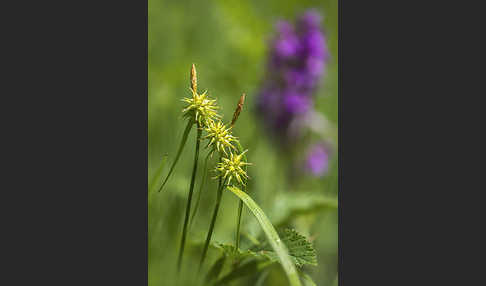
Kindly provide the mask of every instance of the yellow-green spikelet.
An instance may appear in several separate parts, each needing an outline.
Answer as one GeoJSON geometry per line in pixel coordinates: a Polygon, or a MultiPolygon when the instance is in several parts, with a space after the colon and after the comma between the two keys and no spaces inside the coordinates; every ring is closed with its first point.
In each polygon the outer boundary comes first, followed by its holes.
{"type": "Polygon", "coordinates": [[[216,151],[220,152],[222,151],[227,155],[226,149],[232,149],[236,150],[235,146],[231,143],[237,141],[237,138],[231,134],[231,127],[227,128],[220,120],[216,122],[211,120],[205,129],[208,135],[203,138],[209,140],[208,144],[205,148],[212,146],[212,152],[216,151]]]}
{"type": "Polygon", "coordinates": [[[221,118],[220,117],[215,110],[219,109],[216,103],[216,99],[209,99],[206,91],[205,93],[199,94],[195,91],[191,89],[192,93],[192,98],[185,98],[181,100],[188,105],[183,109],[184,117],[190,118],[197,122],[201,127],[206,126],[213,120],[221,118]]]}
{"type": "Polygon", "coordinates": [[[246,180],[248,179],[248,175],[246,173],[242,168],[246,165],[252,165],[249,163],[242,161],[242,156],[249,150],[246,150],[240,154],[236,155],[230,151],[230,158],[223,157],[221,162],[216,165],[216,170],[223,179],[227,179],[227,184],[229,185],[234,177],[241,185],[245,185],[246,180]]]}

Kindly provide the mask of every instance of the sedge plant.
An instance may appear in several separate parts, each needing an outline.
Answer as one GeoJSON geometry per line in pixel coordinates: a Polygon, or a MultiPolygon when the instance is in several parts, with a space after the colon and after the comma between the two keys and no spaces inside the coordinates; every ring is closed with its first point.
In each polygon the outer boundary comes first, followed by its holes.
{"type": "Polygon", "coordinates": [[[194,63],[193,63],[190,74],[190,80],[192,97],[181,100],[187,104],[182,111],[184,116],[188,121],[178,152],[169,172],[161,186],[159,192],[161,191],[172,173],[179,159],[186,142],[189,132],[195,124],[197,129],[194,162],[192,170],[191,179],[188,195],[183,229],[179,251],[177,266],[178,271],[180,272],[188,229],[188,225],[195,180],[197,172],[200,145],[203,129],[205,127],[211,122],[219,117],[216,111],[218,107],[215,100],[208,97],[207,90],[200,95],[197,90],[197,75],[194,63]]]}
{"type": "Polygon", "coordinates": [[[221,121],[221,116],[217,113],[218,107],[215,100],[208,97],[207,92],[201,94],[197,93],[197,80],[195,66],[192,64],[191,75],[191,87],[192,97],[182,99],[187,104],[183,110],[184,118],[188,119],[188,123],[184,132],[183,137],[174,161],[168,173],[159,190],[161,191],[171,175],[178,161],[187,140],[188,135],[194,124],[197,130],[194,162],[191,175],[191,180],[188,194],[182,235],[177,265],[178,272],[180,272],[189,223],[189,217],[193,222],[205,183],[209,159],[216,153],[218,157],[218,162],[213,170],[218,174],[213,178],[218,180],[217,194],[212,216],[199,264],[199,271],[204,263],[211,240],[222,199],[223,191],[226,188],[238,197],[239,202],[236,225],[235,250],[239,251],[240,230],[242,210],[244,204],[248,207],[260,224],[286,273],[292,286],[301,286],[294,264],[290,258],[287,250],[270,222],[259,206],[246,194],[246,187],[248,178],[247,167],[252,164],[247,161],[246,155],[248,151],[243,148],[238,138],[232,135],[232,129],[242,109],[245,97],[245,93],[241,96],[229,127],[221,121]],[[206,147],[209,150],[205,160],[202,180],[195,208],[191,216],[191,205],[197,170],[201,140],[208,140],[206,147]]]}
{"type": "Polygon", "coordinates": [[[218,179],[217,197],[210,225],[204,246],[199,266],[199,270],[200,270],[204,262],[211,239],[219,210],[223,192],[223,190],[227,184],[231,184],[232,179],[234,179],[241,183],[247,178],[246,172],[243,171],[242,167],[248,164],[248,163],[241,160],[244,152],[238,155],[235,155],[237,148],[232,144],[239,143],[238,139],[231,134],[232,127],[227,127],[220,121],[211,123],[206,130],[208,134],[205,138],[209,140],[207,147],[210,147],[210,154],[219,153],[219,160],[215,170],[217,174],[217,176],[213,178],[218,179]]]}

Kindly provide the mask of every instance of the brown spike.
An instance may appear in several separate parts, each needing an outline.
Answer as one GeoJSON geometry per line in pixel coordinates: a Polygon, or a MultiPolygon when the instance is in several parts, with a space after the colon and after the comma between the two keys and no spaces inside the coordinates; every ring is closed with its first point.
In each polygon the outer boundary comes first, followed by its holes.
{"type": "Polygon", "coordinates": [[[192,66],[190,74],[191,87],[194,92],[197,92],[197,78],[196,69],[194,64],[192,64],[192,66]]]}
{"type": "Polygon", "coordinates": [[[243,107],[245,98],[245,93],[243,93],[240,98],[239,100],[235,111],[233,117],[231,124],[231,127],[233,127],[235,123],[238,118],[241,111],[243,107]]]}

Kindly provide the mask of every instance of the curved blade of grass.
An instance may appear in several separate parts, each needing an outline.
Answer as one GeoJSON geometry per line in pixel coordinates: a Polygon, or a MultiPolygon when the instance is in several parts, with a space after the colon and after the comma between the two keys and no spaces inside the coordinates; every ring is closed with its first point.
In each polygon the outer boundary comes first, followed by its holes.
{"type": "Polygon", "coordinates": [[[171,167],[167,176],[164,181],[160,187],[158,191],[159,192],[162,190],[172,173],[178,161],[186,143],[189,133],[192,128],[193,124],[193,122],[194,121],[190,120],[187,125],[184,131],[182,139],[180,144],[179,149],[176,156],[174,161],[171,167]]]}
{"type": "Polygon", "coordinates": [[[291,286],[302,286],[296,269],[294,264],[289,256],[287,249],[285,245],[282,241],[271,223],[260,207],[254,202],[252,198],[238,188],[233,186],[228,187],[228,189],[241,199],[250,210],[258,221],[268,239],[270,244],[278,256],[281,264],[289,280],[291,286]]]}
{"type": "Polygon", "coordinates": [[[162,174],[163,168],[165,166],[166,160],[168,156],[166,153],[162,158],[161,161],[160,166],[158,167],[149,183],[148,187],[149,193],[152,193],[154,188],[155,188],[157,182],[162,174]]]}

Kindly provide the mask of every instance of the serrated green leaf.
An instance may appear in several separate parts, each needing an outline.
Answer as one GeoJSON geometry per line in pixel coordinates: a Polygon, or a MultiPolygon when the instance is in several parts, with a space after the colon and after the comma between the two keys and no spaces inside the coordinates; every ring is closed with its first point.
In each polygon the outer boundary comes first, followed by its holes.
{"type": "MultiPolygon", "coordinates": [[[[311,265],[317,266],[317,260],[315,251],[312,245],[306,238],[306,237],[300,234],[296,231],[292,229],[285,229],[281,234],[282,240],[287,247],[290,256],[296,266],[301,267],[306,264],[311,265]]],[[[277,260],[278,258],[276,254],[273,251],[270,250],[262,252],[262,253],[272,260],[277,260]]],[[[268,249],[268,245],[265,244],[261,247],[264,249],[268,249]]]]}

